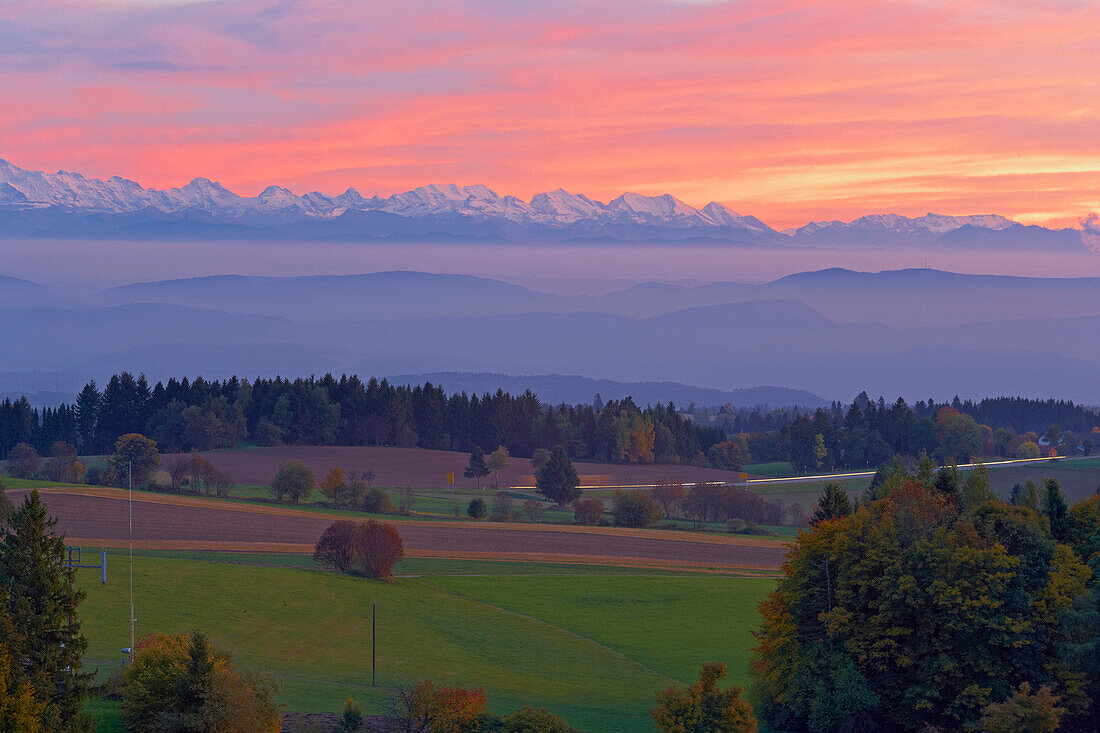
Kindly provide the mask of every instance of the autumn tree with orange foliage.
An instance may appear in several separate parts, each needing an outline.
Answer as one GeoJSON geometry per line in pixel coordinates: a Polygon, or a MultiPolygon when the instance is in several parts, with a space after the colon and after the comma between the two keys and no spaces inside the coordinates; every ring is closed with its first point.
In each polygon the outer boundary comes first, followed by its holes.
{"type": "Polygon", "coordinates": [[[992,704],[986,707],[980,722],[982,733],[1015,733],[1019,731],[1030,733],[1052,733],[1058,729],[1060,720],[1065,710],[1057,705],[1058,699],[1047,686],[1042,686],[1032,694],[1030,683],[1024,682],[1011,696],[1002,703],[992,704]]]}
{"type": "Polygon", "coordinates": [[[226,652],[211,649],[205,636],[197,631],[187,635],[156,634],[142,638],[136,645],[134,662],[126,668],[122,697],[122,714],[128,728],[137,731],[168,730],[187,731],[191,730],[232,731],[236,733],[275,733],[281,728],[282,716],[277,700],[278,686],[271,675],[237,669],[226,652]]]}
{"type": "Polygon", "coordinates": [[[405,733],[462,733],[472,730],[486,714],[486,694],[480,689],[468,690],[424,680],[412,687],[400,686],[390,699],[391,713],[400,726],[399,730],[405,733]]]}
{"type": "Polygon", "coordinates": [[[726,665],[721,663],[704,663],[699,680],[686,688],[669,688],[657,693],[658,705],[650,712],[660,733],[757,733],[757,722],[750,704],[742,698],[742,689],[735,685],[720,690],[717,683],[726,676],[726,665]]]}
{"type": "Polygon", "coordinates": [[[345,481],[343,468],[334,465],[330,470],[324,479],[319,485],[319,489],[326,498],[332,500],[336,494],[337,490],[345,481]]]}
{"type": "Polygon", "coordinates": [[[654,462],[655,427],[652,420],[637,414],[631,422],[627,436],[626,444],[623,449],[623,457],[626,462],[637,464],[647,464],[654,462]]]}
{"type": "Polygon", "coordinates": [[[849,516],[822,523],[796,540],[777,588],[761,606],[763,620],[752,664],[756,708],[769,728],[783,730],[871,729],[917,731],[929,726],[942,730],[975,729],[988,707],[1005,701],[1024,683],[1048,686],[1060,705],[1072,713],[1085,709],[1089,702],[1081,692],[1080,671],[1062,652],[1067,640],[1060,616],[1083,597],[1090,572],[1070,548],[1053,541],[1047,522],[1030,509],[992,499],[963,512],[956,499],[912,480],[849,516]]]}

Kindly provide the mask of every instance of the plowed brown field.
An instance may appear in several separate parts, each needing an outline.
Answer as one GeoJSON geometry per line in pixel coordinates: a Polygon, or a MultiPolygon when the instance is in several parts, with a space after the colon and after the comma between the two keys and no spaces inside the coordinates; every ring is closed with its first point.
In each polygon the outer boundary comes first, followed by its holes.
{"type": "MultiPolygon", "coordinates": [[[[469,459],[469,454],[418,448],[284,446],[280,447],[207,452],[200,454],[238,483],[267,484],[272,480],[282,461],[300,460],[310,467],[319,480],[334,466],[341,466],[346,472],[374,470],[376,483],[383,486],[437,488],[446,487],[446,475],[453,472],[457,488],[474,488],[475,482],[462,476],[469,459]]],[[[666,477],[685,482],[712,481],[728,482],[737,478],[735,473],[715,469],[667,465],[623,465],[577,462],[575,466],[583,486],[649,485],[666,477]]],[[[528,458],[511,458],[509,468],[501,477],[501,487],[534,486],[533,469],[528,458]]],[[[162,458],[161,467],[170,466],[177,457],[168,454],[162,458]]],[[[491,476],[481,482],[484,488],[491,476]]]]}
{"type": "MultiPolygon", "coordinates": [[[[639,566],[774,570],[780,568],[787,549],[783,543],[760,539],[663,531],[525,524],[395,520],[409,556],[635,565],[639,566]]],[[[133,535],[136,548],[310,551],[321,533],[337,516],[280,507],[211,502],[195,498],[136,493],[133,505],[133,535]]],[[[129,534],[129,513],[124,491],[108,489],[74,490],[51,489],[42,492],[43,499],[71,544],[123,545],[129,534]]],[[[12,491],[12,498],[18,500],[23,491],[12,491]]]]}

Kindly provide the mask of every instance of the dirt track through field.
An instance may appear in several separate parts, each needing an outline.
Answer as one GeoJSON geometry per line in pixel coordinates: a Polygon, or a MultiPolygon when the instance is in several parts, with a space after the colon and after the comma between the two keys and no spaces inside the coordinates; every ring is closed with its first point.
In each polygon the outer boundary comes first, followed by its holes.
{"type": "MultiPolygon", "coordinates": [[[[653,530],[462,522],[395,520],[409,556],[667,567],[693,567],[739,570],[779,570],[787,549],[784,544],[767,540],[653,530]]],[[[326,527],[338,517],[289,508],[213,502],[196,498],[135,493],[133,520],[135,547],[149,549],[192,549],[308,552],[326,527]]],[[[72,544],[120,546],[128,539],[129,517],[125,492],[114,490],[52,490],[42,491],[42,498],[72,544]]],[[[17,500],[23,492],[12,491],[10,495],[17,500]]]]}

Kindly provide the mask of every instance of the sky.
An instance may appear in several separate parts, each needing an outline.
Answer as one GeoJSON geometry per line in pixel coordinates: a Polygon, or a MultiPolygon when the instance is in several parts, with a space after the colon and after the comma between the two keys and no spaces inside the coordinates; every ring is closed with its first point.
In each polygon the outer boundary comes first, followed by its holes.
{"type": "Polygon", "coordinates": [[[998,213],[1028,223],[1074,226],[1100,207],[1100,8],[1094,0],[824,0],[737,0],[730,2],[674,2],[670,0],[465,0],[378,2],[327,0],[4,0],[0,5],[0,156],[23,168],[131,178],[147,186],[173,187],[203,175],[247,196],[275,183],[300,194],[313,190],[386,195],[429,183],[480,183],[521,198],[559,187],[605,201],[627,191],[673,194],[696,207],[716,200],[779,228],[873,213],[998,213]]]}

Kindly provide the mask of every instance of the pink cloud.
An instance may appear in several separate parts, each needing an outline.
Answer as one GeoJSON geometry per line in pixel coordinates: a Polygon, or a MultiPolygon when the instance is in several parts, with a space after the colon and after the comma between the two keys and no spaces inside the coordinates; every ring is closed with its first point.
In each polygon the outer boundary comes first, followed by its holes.
{"type": "Polygon", "coordinates": [[[173,186],[203,174],[248,194],[271,182],[331,191],[353,185],[366,192],[387,193],[433,181],[484,182],[499,191],[523,196],[560,186],[606,200],[625,189],[668,190],[696,204],[718,199],[782,227],[825,215],[842,218],[888,208],[906,213],[1055,212],[1065,224],[1095,205],[1100,182],[1100,104],[1100,17],[1086,0],[948,3],[854,0],[754,0],[700,4],[614,0],[599,2],[492,3],[482,0],[365,5],[357,2],[247,0],[152,6],[18,0],[0,5],[0,155],[24,167],[80,170],[93,176],[125,175],[148,185],[173,186]]]}

